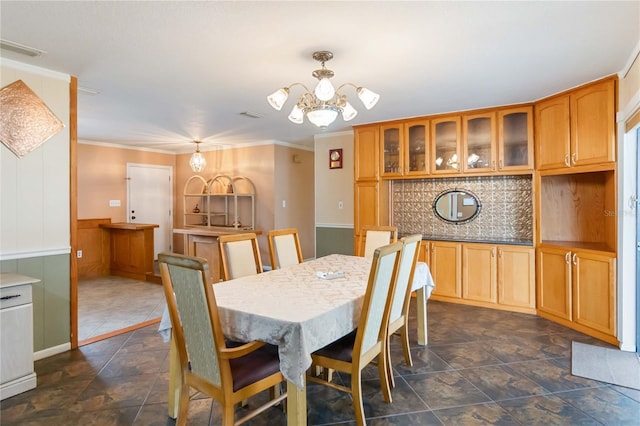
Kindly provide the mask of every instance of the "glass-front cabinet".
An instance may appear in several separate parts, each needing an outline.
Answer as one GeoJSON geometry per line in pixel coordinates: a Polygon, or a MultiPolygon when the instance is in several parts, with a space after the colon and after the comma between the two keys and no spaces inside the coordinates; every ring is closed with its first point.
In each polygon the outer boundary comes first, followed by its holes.
{"type": "Polygon", "coordinates": [[[515,108],[498,111],[498,135],[499,169],[504,171],[529,170],[533,170],[533,111],[531,106],[515,108]]]}
{"type": "Polygon", "coordinates": [[[404,171],[403,156],[404,127],[402,123],[395,123],[397,124],[384,125],[380,127],[381,146],[382,176],[387,177],[402,176],[404,171]]]}
{"type": "Polygon", "coordinates": [[[460,150],[461,120],[460,116],[449,116],[433,119],[431,121],[431,143],[432,147],[431,170],[431,174],[445,174],[460,173],[462,169],[460,165],[460,150]]]}
{"type": "Polygon", "coordinates": [[[464,146],[462,159],[461,159],[464,172],[468,173],[492,171],[496,171],[496,151],[495,112],[472,115],[464,115],[463,120],[464,146]]]}
{"type": "Polygon", "coordinates": [[[416,120],[405,123],[406,150],[405,161],[405,175],[426,175],[428,172],[429,158],[428,154],[429,148],[429,120],[416,120]]]}

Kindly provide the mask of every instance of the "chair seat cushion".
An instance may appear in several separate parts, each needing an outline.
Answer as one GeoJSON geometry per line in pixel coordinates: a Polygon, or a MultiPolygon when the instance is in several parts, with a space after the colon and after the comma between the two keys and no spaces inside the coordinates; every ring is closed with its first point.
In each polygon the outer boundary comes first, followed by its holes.
{"type": "Polygon", "coordinates": [[[357,329],[315,352],[314,355],[335,359],[347,362],[351,362],[352,360],[353,349],[357,332],[357,329]]]}
{"type": "Polygon", "coordinates": [[[276,373],[280,370],[280,365],[277,346],[267,344],[259,349],[243,357],[230,360],[230,364],[233,381],[233,392],[238,391],[240,389],[276,373]]]}

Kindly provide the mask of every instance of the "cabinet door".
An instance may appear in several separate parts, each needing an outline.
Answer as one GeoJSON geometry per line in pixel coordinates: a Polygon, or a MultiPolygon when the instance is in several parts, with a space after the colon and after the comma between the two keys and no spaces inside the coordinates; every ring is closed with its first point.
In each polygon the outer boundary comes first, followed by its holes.
{"type": "Polygon", "coordinates": [[[431,242],[431,261],[429,265],[433,279],[435,284],[434,295],[457,298],[461,298],[461,244],[449,242],[431,242]]]}
{"type": "Polygon", "coordinates": [[[504,305],[518,307],[535,309],[535,253],[533,248],[513,246],[498,246],[498,303],[504,305]]]}
{"type": "Polygon", "coordinates": [[[570,126],[569,103],[569,96],[561,96],[537,103],[535,106],[535,128],[536,158],[537,166],[538,170],[554,169],[570,167],[570,126]]]}
{"type": "Polygon", "coordinates": [[[498,169],[502,171],[533,170],[533,107],[521,107],[498,111],[498,169]]]}
{"type": "Polygon", "coordinates": [[[540,248],[538,251],[538,292],[537,296],[538,310],[566,320],[572,320],[571,303],[571,252],[567,250],[554,248],[540,248]]]}
{"type": "Polygon", "coordinates": [[[571,95],[571,163],[573,166],[615,161],[615,129],[614,80],[610,80],[578,90],[571,95]]]}
{"type": "Polygon", "coordinates": [[[381,150],[381,171],[380,175],[386,177],[393,177],[402,176],[404,169],[403,159],[404,153],[403,154],[404,129],[402,124],[380,126],[381,150]]]}
{"type": "Polygon", "coordinates": [[[484,244],[462,244],[462,295],[464,299],[484,302],[495,303],[497,300],[497,289],[496,246],[484,244]]]}
{"type": "Polygon", "coordinates": [[[572,259],[573,269],[573,317],[575,322],[594,329],[615,336],[616,328],[615,259],[614,255],[589,253],[577,251],[573,253],[572,259]]]}
{"type": "Polygon", "coordinates": [[[420,247],[418,255],[418,261],[423,262],[429,265],[430,261],[430,245],[428,241],[427,241],[422,240],[420,244],[420,247]]]}
{"type": "Polygon", "coordinates": [[[33,359],[33,306],[31,302],[26,304],[0,309],[0,323],[2,326],[2,333],[0,333],[0,340],[2,351],[0,358],[0,382],[3,386],[8,382],[28,375],[34,372],[33,359]]]}
{"type": "Polygon", "coordinates": [[[404,158],[405,164],[405,175],[410,175],[425,176],[428,172],[429,160],[428,156],[429,146],[429,124],[428,120],[417,120],[406,123],[404,128],[405,142],[405,154],[404,158]]]}
{"type": "Polygon", "coordinates": [[[368,180],[377,180],[379,176],[379,126],[367,126],[354,129],[354,177],[355,181],[368,180]]]}
{"type": "Polygon", "coordinates": [[[432,174],[457,174],[462,170],[459,163],[460,151],[461,121],[460,116],[452,116],[431,120],[431,164],[430,169],[432,174]]]}
{"type": "Polygon", "coordinates": [[[359,235],[360,229],[364,226],[370,225],[375,226],[380,225],[379,200],[379,182],[361,182],[354,185],[354,228],[356,235],[359,235]]]}
{"type": "Polygon", "coordinates": [[[465,173],[483,172],[496,170],[496,143],[495,120],[495,113],[492,112],[488,113],[463,116],[463,154],[461,158],[462,166],[465,173]]]}

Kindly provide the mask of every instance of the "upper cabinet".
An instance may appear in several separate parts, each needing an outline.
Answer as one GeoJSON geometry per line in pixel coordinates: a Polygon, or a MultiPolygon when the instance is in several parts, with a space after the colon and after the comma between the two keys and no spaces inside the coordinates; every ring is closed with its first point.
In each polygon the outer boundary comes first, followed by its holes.
{"type": "Polygon", "coordinates": [[[529,106],[499,110],[497,113],[498,121],[498,170],[505,171],[532,170],[534,166],[533,153],[533,107],[529,106]]]}
{"type": "Polygon", "coordinates": [[[431,174],[459,174],[462,169],[460,165],[461,117],[457,115],[442,117],[431,120],[431,154],[431,174]]]}
{"type": "Polygon", "coordinates": [[[462,170],[466,173],[471,173],[491,171],[496,171],[496,145],[495,112],[482,113],[484,114],[467,115],[463,116],[463,126],[464,142],[462,160],[462,170]]]}
{"type": "Polygon", "coordinates": [[[538,102],[535,106],[535,126],[537,167],[540,171],[615,162],[615,79],[608,79],[598,83],[586,86],[563,95],[538,102]]]}
{"type": "Polygon", "coordinates": [[[381,152],[381,176],[387,178],[391,177],[412,176],[427,176],[429,144],[429,120],[410,120],[412,121],[401,122],[390,124],[380,126],[381,152]]]}
{"type": "Polygon", "coordinates": [[[354,177],[355,181],[379,180],[379,171],[378,167],[379,161],[379,132],[380,127],[377,125],[370,125],[355,128],[354,143],[354,177]]]}

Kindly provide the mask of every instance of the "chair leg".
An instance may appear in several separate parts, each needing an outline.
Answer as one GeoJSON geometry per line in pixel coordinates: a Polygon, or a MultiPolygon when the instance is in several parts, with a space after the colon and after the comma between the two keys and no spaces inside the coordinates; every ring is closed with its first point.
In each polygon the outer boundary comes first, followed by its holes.
{"type": "Polygon", "coordinates": [[[405,359],[406,366],[413,366],[410,348],[408,330],[409,326],[405,323],[400,330],[400,336],[403,348],[404,355],[405,359]]]}
{"type": "Polygon", "coordinates": [[[381,386],[384,398],[387,403],[391,403],[392,401],[391,391],[388,370],[388,365],[386,353],[387,349],[386,343],[385,346],[382,350],[378,357],[378,369],[380,381],[380,386],[381,386]]]}
{"type": "Polygon", "coordinates": [[[229,404],[226,403],[222,404],[222,426],[234,426],[235,420],[235,413],[234,404],[229,404]]]}
{"type": "Polygon", "coordinates": [[[390,388],[392,389],[395,388],[395,382],[393,374],[392,363],[391,364],[390,343],[390,336],[387,336],[386,349],[385,354],[387,358],[386,361],[386,372],[388,379],[390,388]]]}
{"type": "Polygon", "coordinates": [[[176,419],[176,426],[185,426],[187,423],[187,419],[189,404],[189,396],[190,390],[188,385],[182,384],[180,390],[178,406],[178,413],[176,419]]]}
{"type": "Polygon", "coordinates": [[[351,389],[354,409],[356,420],[357,426],[362,426],[366,424],[363,403],[362,395],[361,378],[361,371],[355,371],[351,378],[351,389]]]}

